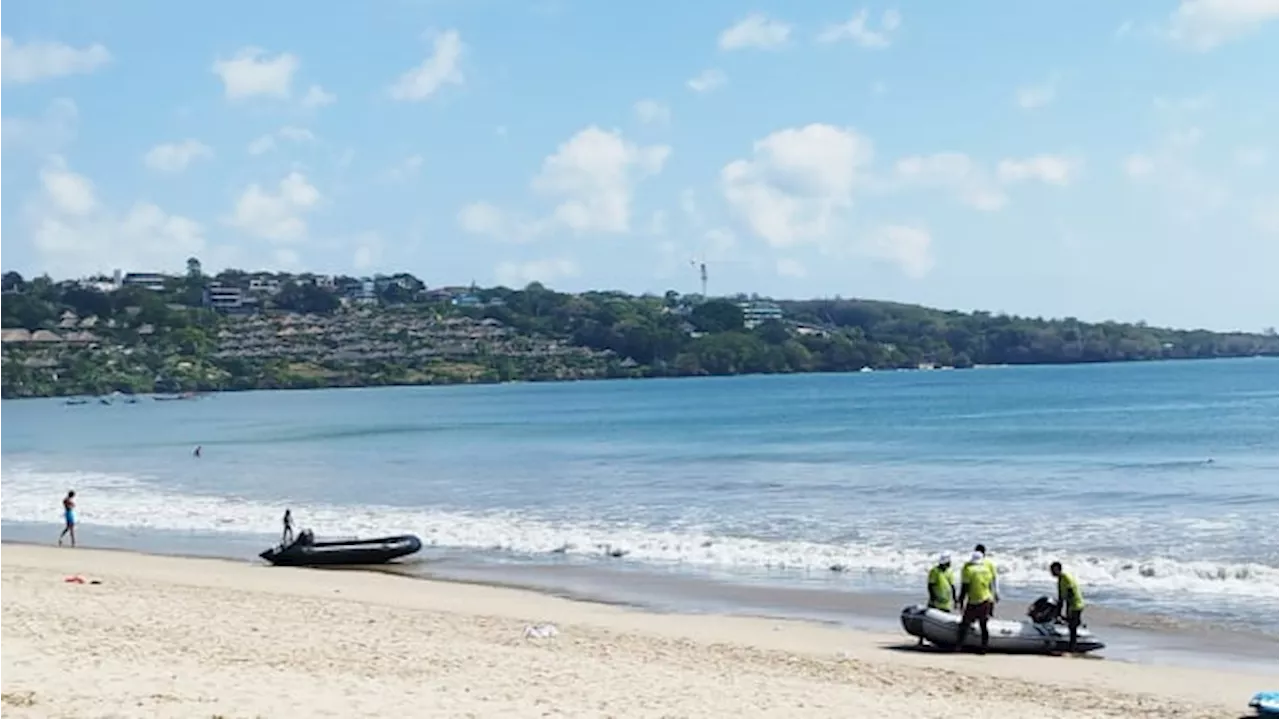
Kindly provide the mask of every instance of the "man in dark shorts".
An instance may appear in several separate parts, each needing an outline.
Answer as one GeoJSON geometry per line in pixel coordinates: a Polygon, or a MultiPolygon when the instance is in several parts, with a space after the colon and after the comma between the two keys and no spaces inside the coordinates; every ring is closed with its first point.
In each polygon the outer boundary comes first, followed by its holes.
{"type": "Polygon", "coordinates": [[[989,643],[988,623],[994,606],[994,597],[992,588],[994,577],[982,553],[975,551],[968,562],[962,567],[959,601],[963,609],[954,650],[958,651],[962,648],[970,626],[974,621],[978,623],[981,635],[981,646],[979,653],[985,654],[989,643]]]}
{"type": "Polygon", "coordinates": [[[1081,625],[1082,615],[1085,604],[1076,579],[1071,575],[1063,571],[1062,563],[1055,561],[1050,564],[1050,574],[1056,578],[1058,587],[1058,605],[1059,611],[1067,623],[1069,634],[1068,653],[1075,653],[1077,642],[1078,629],[1081,625]]]}

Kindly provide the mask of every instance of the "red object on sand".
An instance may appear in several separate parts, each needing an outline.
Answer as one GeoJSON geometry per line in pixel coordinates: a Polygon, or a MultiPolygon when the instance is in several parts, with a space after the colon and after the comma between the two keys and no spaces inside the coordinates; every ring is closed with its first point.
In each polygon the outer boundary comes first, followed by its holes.
{"type": "Polygon", "coordinates": [[[76,575],[65,577],[64,582],[68,583],[81,584],[85,584],[85,580],[83,577],[76,575]]]}

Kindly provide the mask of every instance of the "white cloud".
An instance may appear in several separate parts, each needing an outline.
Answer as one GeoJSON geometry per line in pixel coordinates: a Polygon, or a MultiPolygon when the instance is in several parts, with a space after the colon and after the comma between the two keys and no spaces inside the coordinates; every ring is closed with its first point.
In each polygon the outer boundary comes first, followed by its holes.
{"type": "Polygon", "coordinates": [[[1167,31],[1169,38],[1176,43],[1200,52],[1205,52],[1245,35],[1280,17],[1280,5],[1274,0],[1183,0],[1169,18],[1167,31]]]}
{"type": "Polygon", "coordinates": [[[185,259],[206,249],[202,225],[184,217],[168,214],[152,203],[138,202],[122,216],[117,216],[102,205],[96,196],[94,184],[88,178],[71,171],[59,157],[53,156],[40,174],[41,193],[26,207],[33,245],[45,266],[51,271],[72,276],[109,271],[121,267],[178,267],[185,259]]]}
{"type": "Polygon", "coordinates": [[[696,227],[700,227],[704,224],[704,220],[699,209],[695,191],[691,188],[687,188],[681,192],[680,202],[682,211],[690,223],[696,227]]]}
{"type": "Polygon", "coordinates": [[[251,141],[247,147],[247,150],[250,155],[260,155],[270,151],[276,148],[275,139],[273,135],[263,135],[251,141]]]}
{"type": "Polygon", "coordinates": [[[313,84],[309,88],[307,92],[303,97],[301,102],[304,107],[313,108],[317,108],[329,105],[334,103],[338,100],[336,95],[327,91],[321,86],[317,84],[313,84]]]}
{"type": "Polygon", "coordinates": [[[459,66],[463,49],[459,33],[455,30],[449,30],[434,38],[432,53],[425,58],[423,62],[403,73],[389,88],[390,98],[401,101],[421,101],[430,97],[446,84],[463,85],[464,77],[459,66]]]}
{"type": "Polygon", "coordinates": [[[145,165],[155,171],[167,173],[181,173],[195,160],[212,158],[214,154],[212,148],[195,139],[188,139],[181,142],[159,144],[149,150],[144,156],[143,160],[145,165]]]}
{"type": "Polygon", "coordinates": [[[665,236],[668,230],[667,212],[663,210],[656,210],[651,214],[647,232],[648,234],[656,237],[665,236]]]}
{"type": "Polygon", "coordinates": [[[1201,111],[1207,109],[1213,105],[1213,98],[1209,95],[1196,95],[1172,98],[1156,96],[1152,101],[1153,106],[1157,111],[1176,117],[1201,111]]]}
{"type": "Polygon", "coordinates": [[[495,278],[500,285],[513,288],[521,288],[533,282],[550,283],[560,279],[577,276],[580,270],[576,262],[568,258],[550,258],[523,262],[505,261],[496,266],[494,274],[495,278]]]}
{"type": "Polygon", "coordinates": [[[1046,106],[1052,103],[1056,97],[1056,80],[1052,78],[1044,82],[1025,86],[1018,89],[1016,96],[1016,103],[1020,108],[1030,110],[1046,106]]]}
{"type": "Polygon", "coordinates": [[[293,77],[300,64],[296,56],[285,52],[271,57],[264,50],[254,47],[247,47],[238,51],[231,59],[215,59],[211,69],[222,80],[226,99],[236,101],[257,97],[284,99],[290,96],[293,77]]]}
{"type": "Polygon", "coordinates": [[[284,126],[277,133],[281,138],[295,142],[310,142],[316,139],[314,134],[309,129],[293,126],[284,126]]]}
{"type": "Polygon", "coordinates": [[[947,152],[924,156],[912,156],[901,159],[895,165],[895,175],[902,185],[942,189],[953,192],[963,204],[984,211],[995,211],[1004,207],[1008,199],[983,169],[964,153],[947,152]]]}
{"type": "Polygon", "coordinates": [[[247,150],[250,155],[260,155],[275,150],[278,146],[277,139],[297,143],[315,142],[316,138],[313,132],[305,128],[294,126],[285,126],[274,132],[258,137],[249,143],[247,150]]]}
{"type": "Polygon", "coordinates": [[[999,162],[997,168],[997,176],[1001,182],[1016,183],[1034,180],[1053,185],[1064,186],[1072,182],[1080,170],[1081,162],[1075,158],[1059,155],[1041,154],[1021,159],[1004,159],[999,162]]]}
{"type": "Polygon", "coordinates": [[[721,170],[720,177],[724,197],[753,233],[775,246],[783,247],[826,238],[836,217],[851,205],[859,174],[872,158],[872,143],[852,129],[823,124],[811,124],[804,127],[786,129],[773,133],[754,143],[752,158],[732,161],[721,170]]]}
{"type": "Polygon", "coordinates": [[[307,226],[303,215],[316,207],[322,197],[317,189],[311,185],[303,174],[294,171],[281,180],[275,193],[265,190],[256,183],[246,188],[237,201],[229,221],[231,225],[258,238],[284,243],[300,241],[307,236],[307,226]]]}
{"type": "Polygon", "coordinates": [[[357,271],[366,271],[374,268],[382,261],[383,253],[383,243],[381,237],[375,232],[370,231],[359,234],[355,239],[352,260],[352,264],[357,271]]]}
{"type": "Polygon", "coordinates": [[[1275,197],[1259,202],[1254,213],[1253,224],[1258,230],[1274,237],[1280,233],[1280,208],[1275,197]]]}
{"type": "Polygon", "coordinates": [[[55,156],[40,172],[41,185],[47,198],[59,215],[86,216],[95,211],[98,207],[94,185],[87,177],[70,171],[61,158],[55,156]]]}
{"type": "Polygon", "coordinates": [[[817,37],[819,43],[830,43],[848,40],[865,49],[881,49],[889,47],[892,42],[892,36],[901,24],[901,15],[896,10],[890,9],[882,12],[879,29],[875,30],[868,26],[869,14],[866,9],[860,9],[847,22],[827,25],[817,37]]]}
{"type": "Polygon", "coordinates": [[[738,245],[737,236],[731,230],[724,228],[713,228],[706,231],[703,235],[702,259],[714,261],[726,259],[729,255],[738,245]]]}
{"type": "Polygon", "coordinates": [[[933,269],[935,262],[932,252],[932,237],[925,229],[902,225],[883,225],[872,230],[869,234],[858,241],[857,248],[863,254],[890,262],[898,266],[905,275],[914,279],[922,278],[933,269]]]}
{"type": "Polygon", "coordinates": [[[78,109],[74,101],[66,98],[58,98],[51,103],[40,118],[2,117],[2,142],[4,149],[23,149],[42,155],[57,153],[75,137],[78,109]]]}
{"type": "Polygon", "coordinates": [[[501,239],[516,239],[507,236],[513,228],[502,210],[493,204],[485,202],[475,202],[464,206],[458,211],[457,222],[462,229],[470,234],[483,235],[501,239]]]}
{"type": "Polygon", "coordinates": [[[1230,197],[1229,189],[1221,182],[1198,169],[1195,155],[1204,134],[1198,128],[1193,127],[1168,132],[1154,148],[1144,153],[1135,153],[1128,156],[1121,163],[1122,169],[1138,187],[1152,188],[1164,194],[1166,198],[1165,203],[1173,214],[1183,221],[1193,220],[1216,211],[1226,205],[1230,197]]]}
{"type": "Polygon", "coordinates": [[[518,219],[488,202],[475,202],[460,208],[456,220],[465,232],[518,242],[526,241],[558,228],[566,228],[575,234],[598,233],[622,234],[631,231],[632,197],[636,183],[645,178],[660,173],[671,150],[665,145],[639,146],[624,139],[618,131],[605,131],[593,125],[580,131],[559,146],[555,152],[544,159],[541,169],[531,182],[531,190],[557,203],[549,216],[535,220],[518,219]]]}
{"type": "Polygon", "coordinates": [[[1123,160],[1122,167],[1125,173],[1132,178],[1140,178],[1151,174],[1154,170],[1155,164],[1151,158],[1145,155],[1136,153],[1128,156],[1123,160]]]}
{"type": "Polygon", "coordinates": [[[666,124],[670,121],[671,113],[669,107],[662,103],[651,99],[643,99],[636,102],[633,109],[637,118],[641,123],[648,124],[666,124]]]}
{"type": "Polygon", "coordinates": [[[23,44],[14,42],[11,37],[5,36],[0,39],[0,82],[21,84],[78,74],[90,74],[110,62],[112,57],[106,47],[96,43],[81,49],[57,42],[34,41],[23,44]]]}
{"type": "Polygon", "coordinates": [[[735,50],[748,48],[765,49],[772,49],[780,47],[786,43],[791,33],[791,28],[787,23],[770,19],[762,13],[752,13],[739,22],[723,31],[719,38],[718,45],[721,50],[735,50]]]}
{"type": "Polygon", "coordinates": [[[727,81],[726,75],[718,69],[707,69],[687,81],[687,86],[695,92],[704,93],[714,90],[724,85],[727,81]]]}
{"type": "Polygon", "coordinates": [[[420,170],[424,161],[421,155],[415,154],[407,157],[399,162],[387,172],[387,176],[390,181],[394,182],[405,181],[416,175],[420,170]]]}
{"type": "Polygon", "coordinates": [[[776,262],[775,269],[779,276],[799,279],[807,276],[807,269],[800,261],[790,258],[779,258],[776,262]]]}
{"type": "Polygon", "coordinates": [[[1263,147],[1251,146],[1243,146],[1236,149],[1234,156],[1236,164],[1243,167],[1255,167],[1263,165],[1266,162],[1268,153],[1263,147]]]}
{"type": "Polygon", "coordinates": [[[602,130],[594,125],[580,131],[557,148],[556,152],[546,158],[538,175],[532,180],[532,187],[537,193],[561,200],[553,212],[553,221],[578,233],[592,232],[621,233],[629,231],[633,186],[639,179],[660,173],[671,150],[666,145],[638,146],[625,140],[619,132],[602,130]]]}

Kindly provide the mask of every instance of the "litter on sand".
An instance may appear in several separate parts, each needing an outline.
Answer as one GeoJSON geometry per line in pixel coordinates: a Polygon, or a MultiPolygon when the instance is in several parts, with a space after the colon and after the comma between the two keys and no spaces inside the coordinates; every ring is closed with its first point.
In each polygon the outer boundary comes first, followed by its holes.
{"type": "Polygon", "coordinates": [[[524,631],[524,638],[528,639],[549,638],[557,636],[559,632],[557,628],[552,624],[537,624],[527,626],[524,631]]]}

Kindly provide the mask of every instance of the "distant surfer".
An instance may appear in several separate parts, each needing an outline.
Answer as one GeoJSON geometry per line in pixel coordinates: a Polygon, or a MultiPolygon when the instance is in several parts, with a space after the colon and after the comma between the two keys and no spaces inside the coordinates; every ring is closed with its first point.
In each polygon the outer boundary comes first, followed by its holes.
{"type": "Polygon", "coordinates": [[[70,490],[62,501],[64,520],[65,525],[58,539],[58,545],[62,546],[64,537],[70,535],[70,542],[72,547],[76,547],[76,537],[75,533],[76,513],[75,490],[70,490]]]}
{"type": "Polygon", "coordinates": [[[193,458],[200,458],[202,454],[202,445],[197,445],[193,451],[193,458]]]}
{"type": "Polygon", "coordinates": [[[290,509],[286,507],[282,520],[283,527],[282,540],[282,545],[287,545],[291,543],[294,538],[294,530],[292,514],[290,509]]]}

